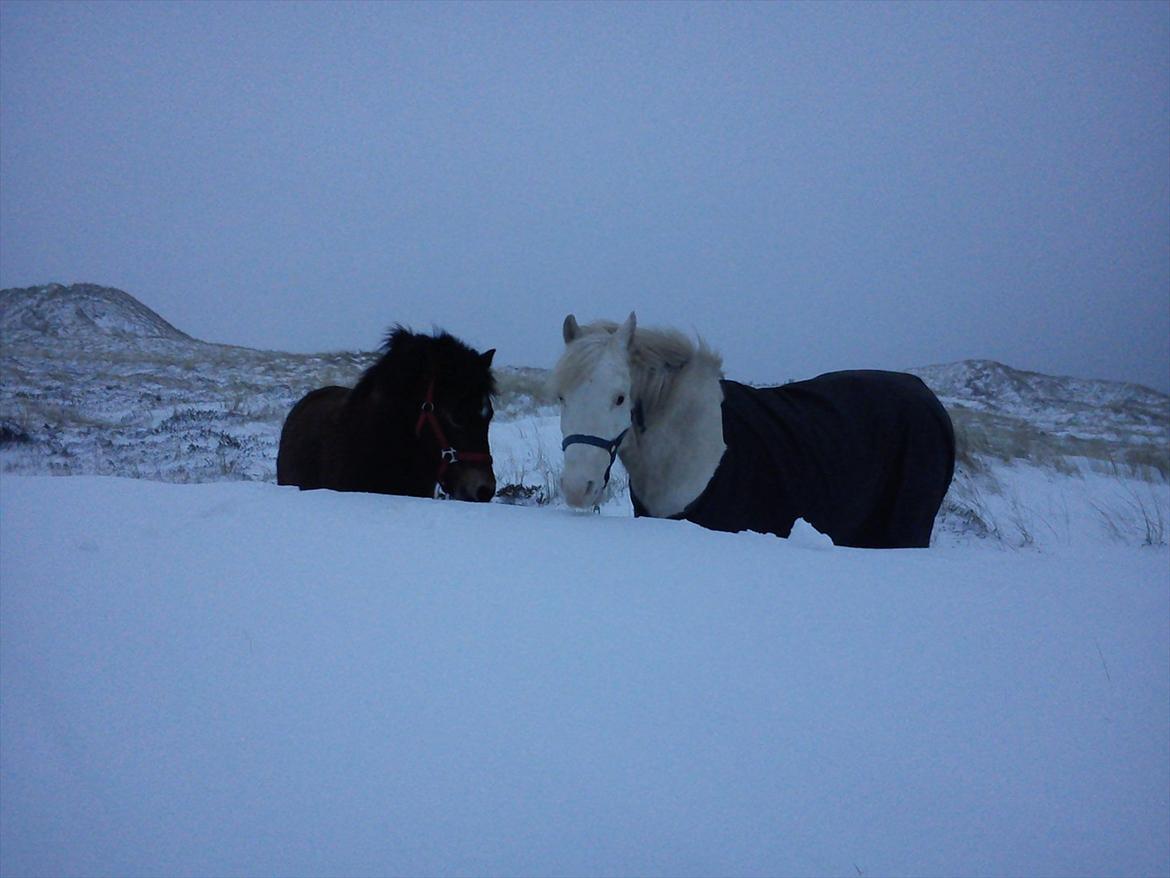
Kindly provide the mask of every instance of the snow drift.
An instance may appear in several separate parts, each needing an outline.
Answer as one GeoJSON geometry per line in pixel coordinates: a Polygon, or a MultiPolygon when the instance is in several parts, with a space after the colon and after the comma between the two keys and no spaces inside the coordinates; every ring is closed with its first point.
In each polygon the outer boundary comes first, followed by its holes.
{"type": "Polygon", "coordinates": [[[251,483],[180,485],[106,478],[0,477],[0,871],[5,875],[295,874],[1152,875],[1170,872],[1170,584],[1165,550],[1090,544],[1051,553],[1005,552],[985,544],[877,552],[704,531],[686,523],[572,514],[563,510],[298,491],[251,483]]]}

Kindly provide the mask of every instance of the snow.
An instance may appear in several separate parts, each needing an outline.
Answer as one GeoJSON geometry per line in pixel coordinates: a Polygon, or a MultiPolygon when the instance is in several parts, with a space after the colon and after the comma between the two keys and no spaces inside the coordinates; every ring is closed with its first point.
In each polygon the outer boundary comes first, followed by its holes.
{"type": "Polygon", "coordinates": [[[296,490],[250,482],[181,485],[113,478],[0,476],[0,873],[156,875],[269,874],[1167,875],[1170,867],[1170,552],[1084,537],[1073,519],[1067,543],[1017,552],[969,538],[926,550],[864,551],[759,535],[713,533],[682,522],[571,514],[566,510],[296,490]]]}
{"type": "Polygon", "coordinates": [[[821,532],[802,518],[798,518],[794,523],[792,529],[787,538],[789,544],[805,548],[833,548],[832,538],[821,532]]]}
{"type": "MultiPolygon", "coordinates": [[[[971,511],[991,526],[999,541],[1009,546],[1055,548],[1107,541],[1135,545],[1165,545],[1170,524],[1170,484],[1097,471],[1092,460],[1069,460],[1070,472],[1022,462],[992,464],[984,475],[974,478],[959,470],[948,494],[948,506],[971,511]]],[[[935,542],[953,544],[968,541],[972,535],[960,528],[958,532],[947,532],[947,506],[943,509],[941,527],[936,523],[935,542]]]]}

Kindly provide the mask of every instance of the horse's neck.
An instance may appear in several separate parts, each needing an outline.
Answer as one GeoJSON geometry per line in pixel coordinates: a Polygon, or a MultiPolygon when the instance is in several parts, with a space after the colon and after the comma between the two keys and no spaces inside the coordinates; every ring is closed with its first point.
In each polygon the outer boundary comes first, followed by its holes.
{"type": "Polygon", "coordinates": [[[345,420],[341,427],[350,445],[348,457],[350,465],[360,469],[366,479],[372,478],[379,490],[389,493],[418,496],[430,496],[433,492],[434,468],[408,414],[397,413],[389,418],[366,396],[350,397],[342,415],[345,420]]]}
{"type": "Polygon", "coordinates": [[[634,427],[634,441],[623,443],[621,459],[630,476],[632,492],[653,517],[668,517],[679,513],[702,493],[719,463],[725,449],[722,430],[722,392],[717,371],[712,369],[711,374],[678,375],[663,404],[658,409],[645,412],[645,430],[634,427]]]}

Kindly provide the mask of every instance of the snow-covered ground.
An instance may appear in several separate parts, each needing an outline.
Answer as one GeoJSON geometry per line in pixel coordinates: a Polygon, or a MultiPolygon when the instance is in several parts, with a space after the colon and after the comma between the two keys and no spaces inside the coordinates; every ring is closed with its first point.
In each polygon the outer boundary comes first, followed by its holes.
{"type": "Polygon", "coordinates": [[[827,547],[819,540],[708,532],[686,523],[576,514],[557,509],[292,490],[250,481],[187,485],[113,478],[2,475],[0,482],[0,868],[4,875],[708,874],[713,875],[1164,875],[1170,872],[1170,552],[1091,537],[1070,514],[1068,538],[1039,550],[1005,551],[1000,542],[956,537],[928,550],[868,551],[827,547]]]}

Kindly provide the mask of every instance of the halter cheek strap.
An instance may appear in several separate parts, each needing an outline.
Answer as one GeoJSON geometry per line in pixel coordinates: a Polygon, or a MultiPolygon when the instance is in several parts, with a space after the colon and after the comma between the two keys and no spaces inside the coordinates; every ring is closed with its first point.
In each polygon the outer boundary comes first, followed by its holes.
{"type": "Polygon", "coordinates": [[[435,480],[440,479],[448,466],[464,462],[492,464],[491,453],[459,451],[449,444],[438,418],[435,413],[434,396],[435,379],[429,383],[425,399],[420,407],[420,412],[415,431],[416,437],[420,437],[424,426],[429,425],[440,449],[440,460],[435,480]]]}

